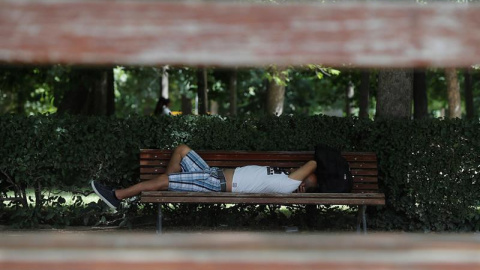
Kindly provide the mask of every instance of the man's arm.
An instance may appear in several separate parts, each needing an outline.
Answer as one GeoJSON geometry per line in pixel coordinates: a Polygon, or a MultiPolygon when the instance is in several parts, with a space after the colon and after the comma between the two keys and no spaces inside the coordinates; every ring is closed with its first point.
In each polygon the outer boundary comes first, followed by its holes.
{"type": "Polygon", "coordinates": [[[301,167],[293,172],[289,175],[289,178],[300,181],[302,181],[310,175],[315,172],[317,165],[316,161],[312,160],[310,160],[301,167]]]}

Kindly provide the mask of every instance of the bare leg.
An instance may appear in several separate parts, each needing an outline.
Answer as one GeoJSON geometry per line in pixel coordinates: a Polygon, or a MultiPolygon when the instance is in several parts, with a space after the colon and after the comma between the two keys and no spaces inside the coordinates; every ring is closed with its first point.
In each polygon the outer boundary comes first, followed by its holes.
{"type": "Polygon", "coordinates": [[[179,172],[181,172],[181,168],[180,164],[182,160],[188,153],[191,149],[186,145],[180,145],[173,152],[168,165],[165,173],[168,174],[179,172]]]}
{"type": "Polygon", "coordinates": [[[115,190],[115,194],[117,198],[121,200],[123,199],[132,197],[138,195],[143,191],[151,191],[164,190],[168,190],[168,182],[169,182],[167,174],[163,174],[151,180],[144,181],[124,189],[115,190]]]}
{"type": "Polygon", "coordinates": [[[191,149],[185,145],[180,145],[173,152],[165,173],[157,177],[150,180],[144,181],[124,189],[115,190],[115,194],[118,199],[123,199],[132,197],[138,195],[143,191],[149,191],[168,190],[168,182],[169,184],[168,175],[177,172],[181,172],[181,168],[180,164],[182,159],[186,156],[191,149]]]}

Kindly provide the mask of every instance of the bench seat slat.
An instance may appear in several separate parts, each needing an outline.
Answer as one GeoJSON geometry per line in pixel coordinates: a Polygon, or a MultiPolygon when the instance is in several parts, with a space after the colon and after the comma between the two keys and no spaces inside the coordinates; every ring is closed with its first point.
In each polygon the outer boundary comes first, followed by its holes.
{"type": "MultiPolygon", "coordinates": [[[[205,160],[211,167],[232,168],[242,166],[261,164],[264,166],[270,166],[288,168],[297,168],[306,163],[300,162],[302,163],[295,162],[291,162],[273,163],[272,161],[268,161],[260,162],[261,161],[253,162],[243,162],[229,161],[225,162],[215,161],[211,161],[205,160]],[[231,166],[233,165],[240,165],[238,166],[231,166]]],[[[141,162],[140,168],[166,168],[168,164],[165,160],[161,162],[141,162]]],[[[358,169],[359,171],[366,170],[376,171],[378,169],[374,166],[367,165],[362,167],[354,166],[349,168],[352,170],[358,169]]]]}
{"type": "Polygon", "coordinates": [[[301,162],[295,161],[285,161],[259,160],[237,161],[213,161],[209,160],[208,164],[213,167],[221,167],[226,168],[241,167],[250,165],[267,166],[271,166],[285,168],[296,168],[301,166],[306,163],[302,161],[301,162]],[[274,162],[276,164],[271,164],[274,162]]]}
{"type": "MultiPolygon", "coordinates": [[[[369,177],[370,178],[364,177],[354,177],[354,183],[374,183],[378,182],[377,178],[369,177]]],[[[152,174],[144,173],[140,175],[140,179],[143,180],[148,180],[154,178],[158,176],[158,174],[152,174]]]]}
{"type": "Polygon", "coordinates": [[[364,189],[366,190],[359,189],[355,189],[357,190],[352,190],[351,193],[354,194],[369,194],[378,192],[378,189],[370,189],[372,190],[364,189]]]}
{"type": "Polygon", "coordinates": [[[377,176],[377,171],[375,170],[351,170],[352,175],[356,175],[369,176],[377,176]]]}
{"type": "Polygon", "coordinates": [[[141,197],[148,197],[152,196],[157,197],[180,197],[184,196],[201,197],[224,197],[267,198],[285,198],[289,197],[308,198],[321,198],[325,197],[332,198],[348,198],[352,197],[359,198],[384,198],[384,193],[379,193],[359,194],[353,195],[350,193],[291,193],[287,194],[279,193],[243,193],[221,192],[191,192],[169,191],[145,191],[141,193],[141,197]]]}
{"type": "MultiPolygon", "coordinates": [[[[358,181],[375,181],[375,180],[377,176],[377,171],[359,170],[351,170],[352,175],[353,177],[358,179],[358,181]]],[[[166,167],[143,167],[141,168],[140,169],[140,173],[141,175],[148,174],[162,174],[166,171],[166,167]]]]}
{"type": "Polygon", "coordinates": [[[373,177],[357,176],[353,176],[354,183],[374,183],[378,182],[378,178],[377,177],[373,177]]]}
{"type": "MultiPolygon", "coordinates": [[[[252,165],[252,163],[260,163],[260,161],[262,165],[268,165],[272,163],[272,160],[266,161],[267,160],[257,161],[233,161],[230,160],[226,161],[209,161],[210,166],[229,167],[227,164],[231,164],[232,167],[244,166],[248,165],[252,165]]],[[[140,167],[157,166],[167,166],[170,159],[153,159],[151,160],[140,160],[140,167]]],[[[377,169],[377,163],[375,162],[349,162],[350,169],[377,169]]],[[[296,162],[289,161],[285,161],[281,163],[285,167],[298,167],[304,164],[304,161],[296,162]]],[[[274,165],[277,167],[283,167],[277,163],[274,165]]]]}
{"type": "Polygon", "coordinates": [[[375,162],[348,162],[349,164],[350,169],[377,169],[377,163],[375,162]]]}
{"type": "MultiPolygon", "coordinates": [[[[164,173],[166,168],[164,167],[141,167],[140,169],[140,173],[143,174],[160,174],[164,173]]],[[[377,171],[375,170],[351,170],[353,176],[375,176],[377,175],[377,171]]]]}
{"type": "Polygon", "coordinates": [[[379,199],[375,200],[367,200],[355,198],[351,198],[347,200],[343,199],[334,199],[336,198],[328,199],[315,199],[311,198],[303,199],[281,198],[269,199],[265,199],[257,198],[259,199],[234,198],[211,198],[207,199],[197,198],[190,198],[172,197],[167,199],[163,198],[155,197],[143,197],[141,202],[146,203],[187,203],[206,204],[210,203],[233,204],[266,204],[289,205],[293,204],[332,205],[385,205],[384,200],[379,199]]]}
{"type": "Polygon", "coordinates": [[[357,184],[359,183],[354,183],[352,189],[355,190],[378,190],[378,185],[375,183],[363,183],[357,184]]]}
{"type": "Polygon", "coordinates": [[[383,194],[379,193],[360,194],[346,193],[323,193],[301,194],[258,194],[236,193],[215,193],[193,192],[170,192],[143,192],[141,198],[141,202],[150,203],[219,203],[232,204],[236,203],[257,204],[279,204],[283,205],[294,204],[330,204],[353,205],[363,204],[366,205],[381,205],[385,203],[385,198],[383,194]]]}
{"type": "MultiPolygon", "coordinates": [[[[272,160],[291,160],[293,156],[297,160],[307,161],[313,159],[313,151],[260,151],[256,152],[238,151],[203,151],[196,151],[200,156],[206,160],[233,160],[231,159],[240,160],[263,160],[267,159],[272,160]]],[[[169,159],[172,152],[171,150],[147,149],[140,149],[140,160],[153,159],[169,159]]],[[[348,161],[376,161],[376,155],[371,152],[342,152],[342,156],[348,161]]]]}
{"type": "Polygon", "coordinates": [[[157,174],[141,174],[140,176],[140,180],[143,181],[149,180],[154,178],[158,176],[157,174]]]}

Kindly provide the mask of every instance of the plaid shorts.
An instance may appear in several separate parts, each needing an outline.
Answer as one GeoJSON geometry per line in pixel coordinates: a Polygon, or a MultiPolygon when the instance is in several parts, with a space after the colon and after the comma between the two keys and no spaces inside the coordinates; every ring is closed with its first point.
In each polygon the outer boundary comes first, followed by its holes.
{"type": "Polygon", "coordinates": [[[220,180],[223,173],[219,168],[209,166],[195,151],[191,150],[182,160],[180,165],[181,165],[182,172],[178,173],[173,173],[169,175],[169,190],[172,191],[197,192],[221,192],[221,184],[220,180]]]}

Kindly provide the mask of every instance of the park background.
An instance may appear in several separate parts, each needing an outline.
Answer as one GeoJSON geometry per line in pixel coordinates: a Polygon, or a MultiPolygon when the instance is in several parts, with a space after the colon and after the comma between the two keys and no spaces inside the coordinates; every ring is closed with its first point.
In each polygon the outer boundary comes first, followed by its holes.
{"type": "MultiPolygon", "coordinates": [[[[133,227],[154,224],[154,208],[150,205],[140,205],[136,199],[126,202],[120,211],[112,213],[96,200],[85,199],[91,192],[88,187],[89,180],[100,180],[115,186],[125,186],[138,181],[138,153],[140,148],[171,148],[183,142],[195,149],[256,150],[312,150],[315,144],[324,143],[345,151],[371,151],[378,154],[381,186],[387,197],[386,207],[369,207],[370,227],[381,230],[430,231],[478,231],[480,226],[479,199],[480,184],[478,180],[479,160],[478,110],[479,72],[476,66],[463,69],[448,68],[408,69],[360,69],[354,65],[345,64],[334,67],[307,64],[301,67],[271,66],[256,68],[229,68],[170,66],[147,67],[131,66],[92,67],[68,65],[32,66],[2,65],[0,71],[0,137],[2,144],[0,155],[0,181],[2,197],[0,221],[12,227],[29,228],[43,226],[63,227],[72,225],[133,227]],[[170,116],[155,115],[155,109],[161,96],[171,98],[171,109],[180,115],[170,116]]],[[[354,209],[339,207],[267,206],[168,205],[164,211],[167,215],[166,226],[187,226],[193,223],[198,226],[247,228],[256,225],[265,229],[296,225],[303,229],[320,230],[330,229],[351,230],[354,209]]]]}
{"type": "MultiPolygon", "coordinates": [[[[346,68],[309,67],[289,70],[283,81],[273,79],[269,69],[215,70],[217,69],[169,68],[169,94],[173,111],[182,111],[181,95],[190,96],[191,112],[175,116],[157,115],[153,113],[162,91],[163,69],[142,67],[117,67],[110,70],[78,68],[67,66],[46,67],[2,67],[3,114],[0,118],[2,146],[0,162],[3,198],[12,198],[2,202],[2,223],[15,227],[112,226],[135,228],[154,225],[154,206],[140,204],[135,199],[127,202],[120,211],[113,213],[89,195],[89,180],[99,180],[114,186],[126,186],[138,182],[138,153],[141,148],[171,148],[183,142],[196,149],[217,150],[312,150],[315,144],[324,143],[345,151],[373,151],[378,155],[381,186],[387,197],[387,207],[369,207],[370,227],[379,230],[434,231],[467,231],[479,229],[478,191],[480,186],[477,180],[479,161],[478,108],[472,117],[467,117],[463,100],[461,117],[450,118],[441,114],[448,111],[448,82],[442,69],[423,70],[428,113],[418,120],[411,109],[411,117],[375,116],[379,76],[400,76],[412,81],[420,71],[390,70],[385,74],[378,70],[361,70],[346,68]],[[106,111],[85,113],[59,113],[58,109],[69,94],[81,87],[92,89],[100,85],[96,80],[109,71],[114,73],[115,112],[106,116],[106,111]],[[219,104],[218,114],[200,115],[194,111],[200,75],[206,71],[209,104],[219,104]],[[266,110],[269,85],[278,83],[285,88],[282,115],[274,115],[266,110]],[[237,75],[237,116],[231,116],[228,84],[217,78],[230,72],[237,75]],[[369,74],[368,117],[359,117],[359,90],[364,74],[369,74]],[[22,90],[26,98],[22,103],[16,99],[22,90]],[[325,115],[334,111],[338,116],[325,115]],[[79,76],[82,80],[72,83],[79,76]]],[[[256,227],[263,230],[281,229],[291,225],[307,230],[350,230],[354,223],[354,209],[331,206],[304,207],[300,206],[281,207],[272,205],[261,206],[241,205],[167,205],[165,209],[167,227],[188,226],[192,223],[212,229],[224,229],[256,227]]],[[[459,92],[465,93],[465,75],[472,76],[472,92],[478,97],[478,69],[455,70],[459,92]]],[[[78,108],[88,97],[81,98],[78,93],[72,106],[78,108]]],[[[415,108],[411,98],[408,106],[415,108]]],[[[417,90],[412,82],[411,92],[417,90]]],[[[82,91],[88,93],[102,91],[82,91]]]]}

